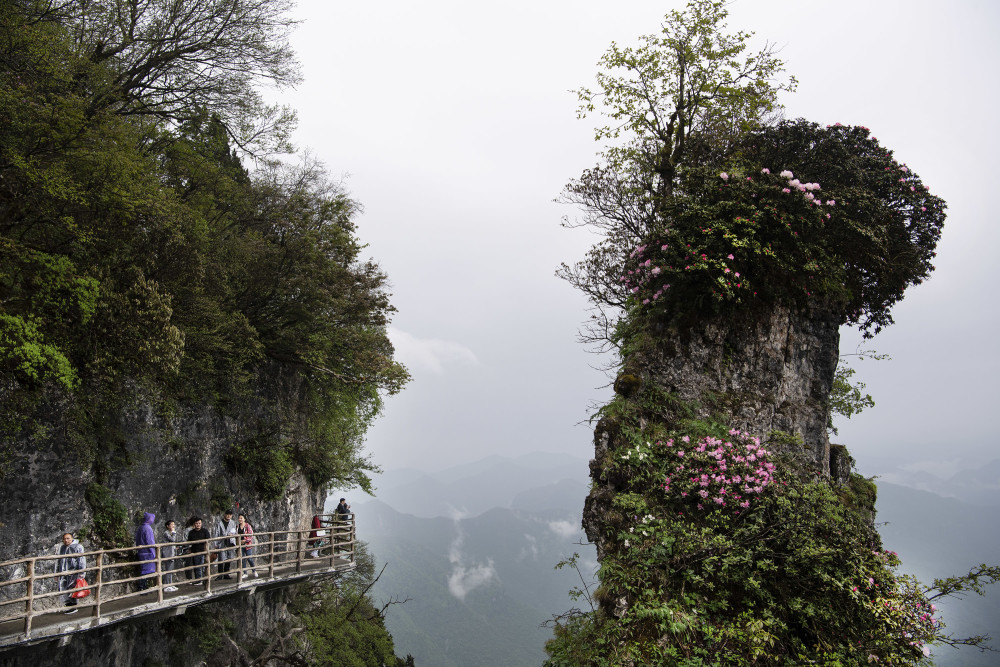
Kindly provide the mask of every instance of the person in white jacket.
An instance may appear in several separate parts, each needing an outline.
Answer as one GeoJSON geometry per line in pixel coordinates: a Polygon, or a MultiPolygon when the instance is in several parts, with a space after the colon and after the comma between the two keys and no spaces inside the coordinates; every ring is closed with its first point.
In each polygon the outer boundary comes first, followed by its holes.
{"type": "Polygon", "coordinates": [[[58,581],[59,591],[67,591],[65,598],[64,606],[69,607],[66,613],[76,613],[77,599],[72,597],[71,592],[75,587],[77,578],[84,577],[83,571],[86,566],[86,559],[83,555],[84,549],[71,533],[65,533],[62,538],[62,544],[57,552],[64,557],[56,560],[56,572],[62,574],[58,581]]]}

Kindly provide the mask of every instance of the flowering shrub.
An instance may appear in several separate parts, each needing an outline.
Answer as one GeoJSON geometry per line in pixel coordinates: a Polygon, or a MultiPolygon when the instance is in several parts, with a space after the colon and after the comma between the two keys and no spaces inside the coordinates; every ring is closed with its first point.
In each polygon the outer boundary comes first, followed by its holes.
{"type": "Polygon", "coordinates": [[[709,436],[692,443],[688,435],[682,436],[676,443],[672,437],[664,445],[676,456],[676,462],[668,462],[666,475],[661,486],[667,495],[700,511],[727,509],[736,515],[749,508],[752,500],[758,497],[766,487],[773,483],[774,464],[769,461],[770,452],[761,446],[759,438],[743,434],[738,430],[731,430],[726,441],[709,436]]]}
{"type": "Polygon", "coordinates": [[[645,414],[640,420],[635,404],[651,405],[643,394],[630,399],[616,398],[604,413],[617,425],[603,469],[615,493],[603,518],[606,526],[596,613],[576,616],[558,627],[548,647],[551,666],[575,663],[554,657],[587,655],[587,664],[624,665],[733,665],[762,664],[917,665],[926,662],[930,643],[948,639],[925,590],[912,578],[897,574],[898,557],[883,549],[872,520],[872,483],[854,474],[848,487],[838,487],[817,476],[804,474],[792,461],[771,453],[766,442],[751,434],[688,418],[665,422],[645,414]]]}
{"type": "Polygon", "coordinates": [[[889,310],[909,285],[921,283],[934,268],[931,262],[944,218],[945,202],[929,193],[916,174],[892,158],[864,128],[834,126],[823,129],[814,123],[785,123],[753,135],[722,170],[712,165],[690,168],[683,173],[678,195],[661,205],[661,226],[632,250],[619,281],[636,309],[675,315],[763,302],[801,303],[820,298],[833,305],[844,320],[875,331],[892,322],[889,310]]]}

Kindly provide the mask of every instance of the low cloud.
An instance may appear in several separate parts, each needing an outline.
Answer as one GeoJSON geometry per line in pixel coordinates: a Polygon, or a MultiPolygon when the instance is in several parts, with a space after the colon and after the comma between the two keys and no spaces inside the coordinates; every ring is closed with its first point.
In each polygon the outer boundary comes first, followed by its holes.
{"type": "Polygon", "coordinates": [[[525,533],[524,536],[528,544],[522,548],[515,560],[519,563],[526,558],[537,561],[538,559],[539,551],[536,538],[529,534],[525,533]]]}
{"type": "Polygon", "coordinates": [[[453,566],[448,581],[449,592],[459,600],[463,601],[467,594],[473,590],[492,581],[500,581],[495,569],[493,559],[488,559],[486,563],[473,564],[468,566],[464,564],[465,559],[462,549],[464,538],[458,518],[455,518],[455,524],[457,535],[449,547],[449,560],[453,566]]]}
{"type": "Polygon", "coordinates": [[[458,365],[479,366],[480,362],[472,350],[458,342],[434,338],[422,339],[390,326],[387,330],[388,336],[394,347],[396,359],[412,369],[423,369],[438,374],[443,374],[448,366],[458,365]]]}
{"type": "Polygon", "coordinates": [[[466,568],[460,565],[454,567],[448,581],[449,591],[458,599],[464,601],[465,596],[474,589],[494,580],[499,581],[492,558],[485,563],[466,568]]]}
{"type": "Polygon", "coordinates": [[[569,521],[564,520],[548,521],[548,528],[557,535],[565,539],[567,539],[576,535],[579,529],[576,525],[569,521]]]}

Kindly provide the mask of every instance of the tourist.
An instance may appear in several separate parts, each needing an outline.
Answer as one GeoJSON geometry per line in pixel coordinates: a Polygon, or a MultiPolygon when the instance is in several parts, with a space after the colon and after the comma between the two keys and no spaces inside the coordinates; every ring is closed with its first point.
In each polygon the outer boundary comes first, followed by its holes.
{"type": "MultiPolygon", "coordinates": [[[[58,579],[59,591],[70,591],[75,588],[77,579],[85,577],[85,573],[81,572],[86,568],[86,557],[82,555],[84,550],[77,540],[73,538],[72,534],[67,532],[62,537],[62,544],[59,548],[59,554],[65,557],[56,560],[56,572],[64,574],[58,579]]],[[[65,612],[69,614],[77,613],[77,600],[69,592],[65,597],[64,606],[71,608],[65,612]]]]}
{"type": "Polygon", "coordinates": [[[347,504],[345,498],[341,498],[339,503],[335,510],[336,520],[336,525],[332,530],[336,535],[335,543],[340,543],[349,541],[350,530],[349,527],[350,505],[347,504]]]}
{"type": "MultiPolygon", "coordinates": [[[[232,510],[227,509],[223,517],[216,524],[214,537],[223,538],[217,541],[216,547],[236,547],[237,524],[234,519],[232,510]]],[[[236,555],[235,550],[231,549],[226,549],[219,553],[219,559],[218,572],[222,574],[218,579],[232,579],[229,573],[231,566],[231,561],[236,555]]]]}
{"type": "Polygon", "coordinates": [[[245,515],[241,513],[238,516],[237,534],[241,535],[241,546],[243,558],[243,573],[245,577],[248,566],[250,568],[254,577],[258,577],[255,567],[255,561],[251,556],[252,552],[253,534],[253,528],[246,520],[245,515]]]}
{"type": "Polygon", "coordinates": [[[162,561],[164,592],[174,592],[178,590],[173,584],[173,576],[172,572],[176,567],[177,561],[174,560],[174,556],[177,555],[174,543],[179,542],[180,536],[176,529],[176,523],[172,520],[168,520],[165,525],[165,529],[162,535],[162,540],[165,544],[161,549],[161,563],[162,561]]]}
{"type": "Polygon", "coordinates": [[[312,530],[309,535],[311,539],[309,545],[312,549],[309,554],[310,557],[315,558],[319,558],[319,547],[321,547],[323,543],[321,539],[319,539],[324,533],[320,529],[322,528],[323,524],[319,515],[314,515],[311,526],[312,530]]]}
{"type": "Polygon", "coordinates": [[[201,581],[205,575],[205,552],[207,547],[207,543],[201,540],[208,540],[211,536],[208,530],[203,527],[203,522],[200,517],[194,516],[189,522],[192,527],[188,534],[188,540],[196,542],[188,547],[191,554],[191,562],[194,567],[194,573],[195,581],[191,581],[193,585],[205,585],[205,581],[201,581]]]}
{"type": "Polygon", "coordinates": [[[350,512],[350,505],[347,504],[345,498],[341,498],[339,503],[335,511],[338,521],[346,521],[350,512]]]}
{"type": "Polygon", "coordinates": [[[156,570],[155,560],[156,556],[154,532],[152,527],[155,520],[155,514],[146,512],[144,516],[144,520],[135,533],[135,546],[140,547],[137,551],[138,558],[141,562],[140,574],[143,578],[138,581],[138,589],[143,592],[155,581],[146,575],[154,574],[156,570]]]}

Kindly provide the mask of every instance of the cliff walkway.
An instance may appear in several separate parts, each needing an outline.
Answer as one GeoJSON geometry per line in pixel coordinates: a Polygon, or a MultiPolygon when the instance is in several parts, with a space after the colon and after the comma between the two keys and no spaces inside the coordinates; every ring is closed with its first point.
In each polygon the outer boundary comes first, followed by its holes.
{"type": "Polygon", "coordinates": [[[155,544],[155,574],[139,576],[138,547],[84,552],[86,569],[69,573],[56,571],[58,561],[67,557],[56,554],[24,558],[0,563],[0,647],[4,648],[60,638],[144,615],[181,615],[188,607],[227,596],[253,593],[258,589],[283,586],[299,581],[343,572],[354,568],[355,516],[321,515],[325,527],[318,532],[311,529],[254,533],[251,546],[244,548],[243,536],[236,536],[237,546],[227,544],[227,538],[155,544]],[[67,574],[85,578],[88,586],[75,590],[88,592],[74,607],[63,606],[68,591],[59,591],[59,579],[67,574]],[[162,547],[177,547],[174,557],[162,557],[162,547]],[[151,584],[140,592],[139,581],[145,579],[151,584]],[[228,580],[222,569],[229,563],[228,580]]]}

